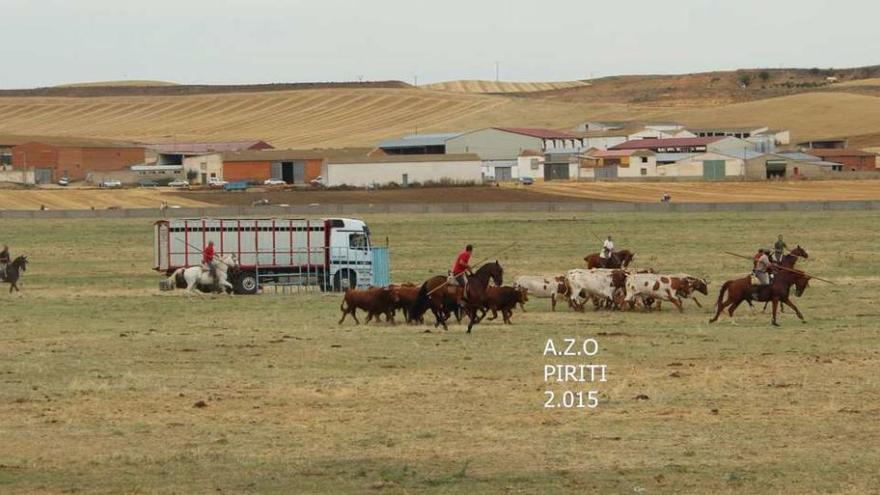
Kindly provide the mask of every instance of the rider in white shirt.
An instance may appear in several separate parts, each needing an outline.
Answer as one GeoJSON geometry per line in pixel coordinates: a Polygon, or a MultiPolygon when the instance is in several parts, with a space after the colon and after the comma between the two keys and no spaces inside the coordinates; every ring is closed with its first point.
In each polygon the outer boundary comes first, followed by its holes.
{"type": "Polygon", "coordinates": [[[614,244],[610,235],[609,235],[605,241],[603,242],[603,246],[601,254],[601,258],[609,258],[614,250],[614,244]]]}

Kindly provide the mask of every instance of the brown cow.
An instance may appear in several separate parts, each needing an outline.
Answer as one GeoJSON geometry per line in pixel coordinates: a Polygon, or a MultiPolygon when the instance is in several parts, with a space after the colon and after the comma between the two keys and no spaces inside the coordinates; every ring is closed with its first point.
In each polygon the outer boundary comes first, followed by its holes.
{"type": "Polygon", "coordinates": [[[402,311],[407,323],[423,323],[423,315],[417,315],[411,314],[411,309],[418,299],[419,286],[411,283],[406,283],[402,284],[388,286],[398,294],[398,300],[394,305],[394,309],[402,311]]]}
{"type": "Polygon", "coordinates": [[[385,314],[388,321],[394,325],[394,305],[400,300],[396,290],[389,288],[371,288],[366,290],[350,289],[346,290],[340,308],[343,314],[339,322],[341,325],[347,315],[351,314],[357,325],[360,323],[356,315],[356,310],[360,309],[368,313],[365,323],[369,323],[374,316],[376,317],[376,323],[380,322],[380,315],[385,314]]]}
{"type": "Polygon", "coordinates": [[[511,324],[510,317],[517,304],[523,304],[528,301],[528,290],[523,288],[505,287],[488,287],[485,308],[492,312],[492,317],[487,319],[494,320],[497,318],[497,312],[501,311],[504,324],[511,324]]]}

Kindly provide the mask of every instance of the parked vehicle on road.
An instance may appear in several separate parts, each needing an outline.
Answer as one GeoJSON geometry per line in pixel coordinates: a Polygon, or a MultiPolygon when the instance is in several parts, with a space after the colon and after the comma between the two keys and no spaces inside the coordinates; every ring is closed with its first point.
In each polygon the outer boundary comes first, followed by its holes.
{"type": "Polygon", "coordinates": [[[188,188],[190,185],[188,181],[183,179],[177,179],[170,182],[169,182],[168,186],[170,187],[179,188],[188,188]]]}
{"type": "Polygon", "coordinates": [[[121,181],[114,179],[103,179],[99,184],[99,188],[121,188],[122,186],[121,181]]]}
{"type": "Polygon", "coordinates": [[[60,179],[59,178],[58,185],[63,186],[68,186],[70,183],[70,181],[68,177],[64,177],[60,179]]]}
{"type": "Polygon", "coordinates": [[[224,185],[223,188],[226,191],[246,191],[251,184],[247,181],[239,181],[235,182],[231,182],[224,185]]]}
{"type": "Polygon", "coordinates": [[[210,178],[207,183],[209,189],[222,189],[229,182],[216,178],[210,178]]]}
{"type": "Polygon", "coordinates": [[[151,179],[142,179],[138,181],[138,186],[143,188],[148,187],[158,187],[159,185],[160,184],[156,181],[151,179]]]}
{"type": "Polygon", "coordinates": [[[273,186],[282,186],[287,184],[284,180],[275,178],[268,178],[270,179],[266,179],[263,183],[264,185],[273,186]]]}
{"type": "Polygon", "coordinates": [[[535,180],[531,177],[520,177],[518,180],[519,183],[523,185],[533,185],[535,180]]]}

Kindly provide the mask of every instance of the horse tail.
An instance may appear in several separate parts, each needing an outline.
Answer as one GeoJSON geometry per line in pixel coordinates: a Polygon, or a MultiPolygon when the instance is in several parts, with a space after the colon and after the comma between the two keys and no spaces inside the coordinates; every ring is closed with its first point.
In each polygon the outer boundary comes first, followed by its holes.
{"type": "Polygon", "coordinates": [[[415,300],[409,310],[410,315],[410,319],[416,319],[421,317],[428,309],[430,302],[428,294],[428,283],[427,281],[422,284],[415,300]]]}
{"type": "Polygon", "coordinates": [[[722,286],[720,290],[719,295],[717,299],[715,307],[716,309],[720,307],[723,301],[725,293],[729,288],[731,283],[731,281],[726,281],[722,286]]]}

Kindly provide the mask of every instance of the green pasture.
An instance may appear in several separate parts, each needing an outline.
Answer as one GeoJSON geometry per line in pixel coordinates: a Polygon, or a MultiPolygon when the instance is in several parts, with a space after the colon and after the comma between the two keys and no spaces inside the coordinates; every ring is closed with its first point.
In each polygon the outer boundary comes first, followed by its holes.
{"type": "Polygon", "coordinates": [[[661,313],[549,310],[549,301],[532,299],[510,326],[488,321],[466,336],[462,324],[427,333],[432,327],[338,324],[340,295],[314,294],[192,297],[158,291],[159,276],[152,271],[152,225],[146,220],[0,220],[0,242],[31,258],[22,296],[0,294],[0,493],[867,493],[880,487],[880,310],[876,301],[880,283],[880,212],[737,213],[556,215],[534,214],[367,216],[376,243],[390,243],[393,281],[418,281],[447,270],[464,243],[474,243],[478,260],[517,243],[498,257],[508,284],[519,274],[557,274],[583,265],[583,256],[600,248],[600,237],[612,233],[618,246],[636,251],[636,266],[709,277],[710,293],[701,309],[686,301],[684,315],[665,305],[661,313]],[[748,262],[721,253],[731,251],[749,255],[759,246],[769,247],[779,232],[811,254],[799,267],[837,284],[813,283],[798,303],[808,321],[803,325],[788,311],[774,330],[768,316],[740,307],[736,319],[707,324],[719,283],[749,271],[748,262]],[[607,364],[607,383],[545,384],[545,364],[607,364]],[[598,391],[601,403],[597,409],[544,409],[545,391],[598,391]],[[595,358],[543,356],[546,341],[595,338],[601,349],[595,358]]]}

